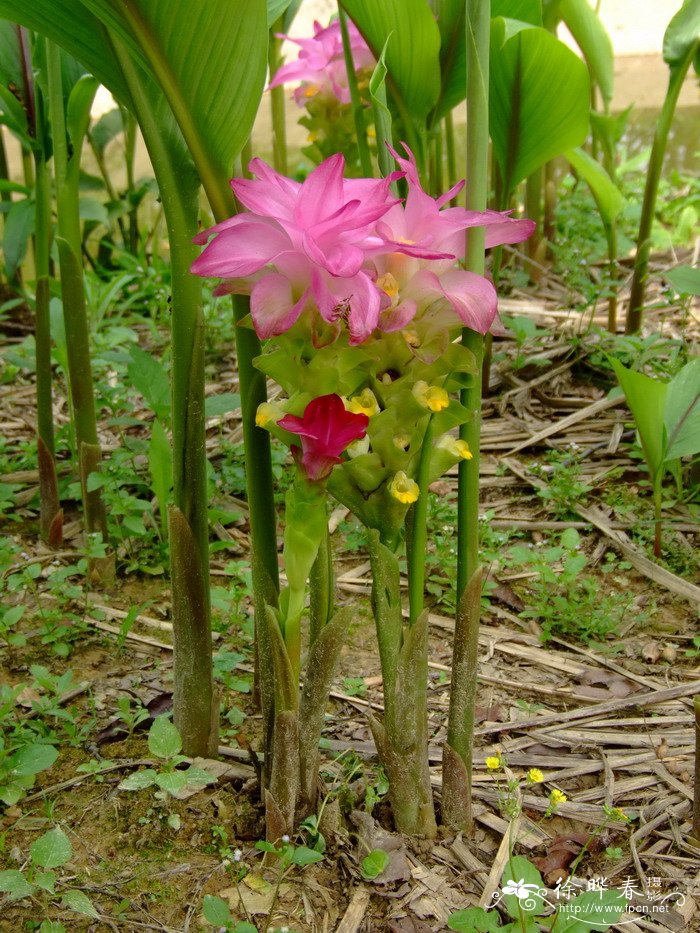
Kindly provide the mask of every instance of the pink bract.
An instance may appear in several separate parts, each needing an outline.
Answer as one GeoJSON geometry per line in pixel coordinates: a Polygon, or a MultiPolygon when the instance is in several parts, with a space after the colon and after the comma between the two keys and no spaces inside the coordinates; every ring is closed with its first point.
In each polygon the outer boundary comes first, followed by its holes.
{"type": "MultiPolygon", "coordinates": [[[[272,78],[269,88],[296,81],[302,82],[300,87],[295,90],[294,96],[298,106],[303,106],[311,98],[318,96],[331,96],[346,104],[350,102],[350,96],[339,21],[335,19],[325,28],[318,22],[314,22],[314,33],[312,37],[298,39],[283,35],[279,37],[287,39],[300,47],[297,60],[282,66],[272,78]]],[[[374,68],[374,57],[354,24],[348,20],[348,28],[354,64],[357,71],[374,68]]]]}
{"type": "Polygon", "coordinates": [[[341,462],[340,454],[353,442],[365,436],[369,418],[363,414],[355,414],[347,411],[341,398],[336,393],[314,398],[306,407],[302,418],[288,414],[278,422],[279,426],[299,436],[301,441],[301,448],[293,445],[292,452],[296,461],[312,482],[326,478],[336,464],[341,462]]]}

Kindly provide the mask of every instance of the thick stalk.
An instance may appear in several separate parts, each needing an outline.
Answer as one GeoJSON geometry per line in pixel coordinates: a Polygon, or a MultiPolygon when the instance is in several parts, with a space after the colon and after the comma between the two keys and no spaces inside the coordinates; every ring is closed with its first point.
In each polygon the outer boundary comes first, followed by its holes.
{"type": "Polygon", "coordinates": [[[62,539],[62,512],[59,501],[55,457],[54,429],[52,403],[52,383],[49,276],[50,272],[50,249],[52,237],[51,202],[51,182],[47,164],[42,153],[37,151],[35,159],[36,184],[35,189],[35,243],[36,265],[35,330],[37,417],[39,480],[40,492],[40,531],[42,540],[54,547],[59,547],[62,539]]]}
{"type": "Polygon", "coordinates": [[[170,531],[174,647],[174,720],[181,734],[186,755],[215,755],[217,746],[218,718],[212,681],[209,574],[204,397],[204,330],[200,280],[188,271],[199,251],[191,241],[198,228],[198,183],[194,171],[188,172],[173,156],[153,114],[152,102],[144,91],[142,79],[127,52],[115,41],[115,48],[124,71],[159,187],[169,235],[172,282],[172,402],[174,503],[170,512],[170,531]]]}
{"type": "MultiPolygon", "coordinates": [[[[47,41],[48,98],[52,132],[56,186],[58,244],[64,320],[65,324],[70,388],[76,445],[83,501],[85,527],[88,534],[101,534],[105,543],[107,539],[106,513],[99,489],[89,490],[89,473],[99,470],[101,451],[98,439],[90,350],[89,332],[83,276],[77,166],[80,158],[80,152],[68,154],[61,72],[60,51],[55,44],[47,41]]],[[[101,567],[93,566],[94,573],[110,573],[109,563],[101,567]]]]}
{"type": "Polygon", "coordinates": [[[617,259],[618,253],[617,222],[614,218],[611,223],[605,226],[608,254],[608,264],[609,282],[608,284],[610,291],[608,299],[608,331],[616,334],[617,326],[618,286],[618,278],[619,276],[617,259]]]}
{"type": "Polygon", "coordinates": [[[356,133],[358,150],[363,177],[372,177],[373,173],[371,156],[367,140],[364,116],[364,106],[361,99],[357,81],[357,76],[353,60],[346,13],[339,2],[338,5],[338,15],[343,45],[343,49],[356,133]]]}
{"type": "Polygon", "coordinates": [[[384,715],[381,721],[370,716],[370,724],[379,756],[389,778],[392,811],[397,830],[412,835],[435,836],[436,828],[427,752],[427,652],[428,614],[424,611],[412,625],[404,626],[402,617],[399,564],[395,554],[381,542],[377,531],[369,531],[369,553],[372,570],[372,603],[377,633],[384,690],[384,715]]]}
{"type": "Polygon", "coordinates": [[[433,441],[433,418],[430,414],[423,439],[418,474],[419,495],[411,512],[411,546],[408,555],[409,624],[413,626],[423,611],[425,584],[425,563],[428,539],[427,532],[427,521],[430,469],[433,441]]]}
{"type": "MultiPolygon", "coordinates": [[[[467,88],[467,123],[468,127],[466,173],[468,181],[467,209],[482,211],[486,209],[488,192],[488,89],[490,21],[490,0],[466,0],[467,88]]],[[[481,408],[481,372],[483,352],[483,336],[465,328],[461,341],[475,356],[477,371],[471,386],[461,392],[461,402],[472,414],[471,420],[460,428],[460,437],[468,443],[473,457],[460,463],[458,486],[458,553],[457,598],[459,606],[467,589],[469,581],[474,579],[479,566],[479,533],[478,529],[481,408]]],[[[449,730],[453,737],[457,737],[457,747],[448,741],[449,748],[457,754],[464,768],[461,781],[448,778],[443,790],[443,820],[453,825],[471,828],[471,749],[473,741],[473,710],[466,710],[455,702],[455,696],[469,690],[469,686],[459,682],[461,672],[457,672],[459,681],[451,687],[449,730]]],[[[483,228],[473,228],[467,232],[465,268],[482,276],[485,268],[485,233],[483,228]]],[[[455,644],[466,644],[466,652],[473,651],[478,637],[478,612],[472,613],[458,613],[455,622],[455,644]]],[[[446,752],[443,761],[445,770],[451,768],[450,753],[446,752]]]]}
{"type": "MultiPolygon", "coordinates": [[[[270,100],[273,135],[273,163],[276,170],[282,174],[287,174],[286,109],[285,88],[282,84],[270,90],[270,100]]],[[[269,76],[271,80],[283,62],[281,51],[282,40],[278,38],[276,34],[282,27],[282,18],[276,22],[270,32],[268,50],[268,60],[269,76]]]]}
{"type": "Polygon", "coordinates": [[[651,234],[658,188],[670,129],[678,98],[688,69],[698,51],[700,43],[697,41],[690,44],[683,59],[678,62],[671,70],[667,92],[656,127],[647,173],[630,296],[626,321],[626,333],[631,334],[640,331],[642,322],[648,265],[651,247],[651,234]]]}

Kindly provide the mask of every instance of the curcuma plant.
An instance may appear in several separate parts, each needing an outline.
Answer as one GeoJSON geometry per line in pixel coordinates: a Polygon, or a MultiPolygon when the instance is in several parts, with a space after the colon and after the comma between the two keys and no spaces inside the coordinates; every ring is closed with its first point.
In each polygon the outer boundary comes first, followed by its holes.
{"type": "Polygon", "coordinates": [[[257,421],[291,449],[297,470],[286,500],[284,554],[287,582],[277,606],[266,605],[265,628],[259,629],[263,710],[268,732],[266,790],[268,833],[274,839],[314,806],[317,777],[316,753],[325,704],[348,619],[348,610],[333,611],[331,562],[328,556],[326,489],[369,529],[375,619],[384,687],[384,717],[370,720],[379,755],[388,775],[395,823],[402,832],[432,836],[436,831],[427,755],[427,613],[423,607],[428,486],[451,466],[472,456],[468,444],[451,433],[470,417],[455,393],[478,379],[474,354],[453,340],[463,324],[484,334],[496,315],[496,291],[483,276],[456,268],[467,227],[485,226],[487,243],[519,242],[530,234],[533,224],[491,211],[478,212],[445,206],[461,185],[435,200],[422,189],[414,156],[408,148],[404,157],[390,150],[399,168],[382,179],[345,179],[343,156],[328,158],[301,184],[278,174],[257,158],[249,166],[255,177],[231,182],[238,201],[249,209],[201,235],[202,242],[214,234],[192,271],[225,279],[216,291],[250,294],[252,326],[267,343],[254,365],[281,386],[287,397],[258,407],[257,421]],[[300,624],[309,580],[312,589],[309,647],[301,699],[298,687],[301,651],[300,624]],[[398,556],[405,543],[409,575],[409,616],[403,620],[398,556]],[[395,196],[391,185],[401,178],[408,187],[405,202],[395,196]]]}

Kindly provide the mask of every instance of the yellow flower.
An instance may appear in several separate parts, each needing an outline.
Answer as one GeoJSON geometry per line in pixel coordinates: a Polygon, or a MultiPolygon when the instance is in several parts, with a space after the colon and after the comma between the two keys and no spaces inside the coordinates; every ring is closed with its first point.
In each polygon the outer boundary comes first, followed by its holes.
{"type": "Polygon", "coordinates": [[[416,347],[420,346],[420,337],[417,331],[413,328],[409,328],[402,331],[402,335],[406,341],[409,347],[416,347]]]}
{"type": "Polygon", "coordinates": [[[370,388],[364,388],[359,396],[355,396],[350,398],[346,406],[347,410],[355,414],[362,414],[371,417],[379,413],[380,409],[375,395],[370,388]]]}
{"type": "Polygon", "coordinates": [[[418,403],[432,412],[436,413],[446,409],[449,405],[449,398],[448,394],[442,387],[436,386],[430,386],[427,382],[420,380],[413,386],[413,393],[418,403]]]}
{"type": "Polygon", "coordinates": [[[313,143],[317,141],[320,135],[318,131],[313,131],[308,134],[307,139],[308,143],[313,143]]]}
{"type": "Polygon", "coordinates": [[[303,92],[303,96],[306,98],[311,98],[317,95],[319,91],[319,87],[313,83],[309,83],[304,87],[303,92]]]}
{"type": "Polygon", "coordinates": [[[486,767],[490,771],[498,771],[501,767],[501,760],[499,756],[489,756],[484,759],[486,767]]]}
{"type": "Polygon", "coordinates": [[[396,448],[400,450],[405,450],[409,447],[411,439],[410,435],[406,434],[398,434],[393,437],[393,442],[396,448]]]}
{"type": "Polygon", "coordinates": [[[613,807],[611,808],[605,807],[604,810],[606,816],[613,821],[622,822],[629,822],[629,818],[622,808],[618,807],[613,807]]]}
{"type": "Polygon", "coordinates": [[[527,778],[528,782],[535,784],[536,783],[540,783],[544,780],[544,776],[542,771],[537,768],[531,768],[527,773],[527,778]]]}
{"type": "Polygon", "coordinates": [[[567,801],[567,796],[561,791],[555,788],[550,793],[549,798],[551,806],[556,806],[567,801]]]}
{"type": "Polygon", "coordinates": [[[264,428],[268,427],[271,423],[275,423],[281,419],[285,414],[285,410],[282,404],[276,403],[264,402],[259,405],[256,412],[255,424],[259,427],[264,428]]]}
{"type": "Polygon", "coordinates": [[[388,488],[391,495],[403,504],[410,504],[416,501],[419,496],[419,488],[417,483],[408,477],[404,471],[398,471],[391,481],[388,488]]]}
{"type": "Polygon", "coordinates": [[[437,447],[446,450],[452,455],[461,459],[470,460],[472,456],[468,443],[461,439],[455,438],[449,435],[445,435],[437,442],[437,447]]]}
{"type": "Polygon", "coordinates": [[[388,272],[378,277],[376,284],[379,288],[385,292],[392,301],[398,297],[399,291],[399,285],[396,279],[392,273],[388,272]]]}

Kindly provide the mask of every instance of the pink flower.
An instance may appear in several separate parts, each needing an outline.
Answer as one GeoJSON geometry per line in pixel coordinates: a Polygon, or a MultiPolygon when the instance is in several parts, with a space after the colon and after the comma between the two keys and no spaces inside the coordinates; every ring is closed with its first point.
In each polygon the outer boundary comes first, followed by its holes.
{"type": "Polygon", "coordinates": [[[404,203],[392,207],[377,223],[377,230],[387,245],[374,259],[379,283],[388,286],[389,305],[383,309],[379,326],[386,331],[402,329],[415,315],[428,307],[433,312],[450,308],[463,324],[481,333],[489,331],[497,312],[497,297],[492,284],[484,277],[455,268],[455,260],[464,256],[465,230],[471,227],[486,227],[486,247],[522,241],[532,235],[535,222],[511,218],[507,213],[469,211],[461,207],[443,208],[465,184],[461,183],[435,200],[422,189],[413,153],[404,145],[408,158],[402,158],[395,150],[390,149],[408,182],[408,195],[404,203]],[[386,248],[393,245],[394,253],[386,248]]]}
{"type": "Polygon", "coordinates": [[[399,173],[383,179],[344,179],[344,158],[340,153],[324,161],[301,183],[283,177],[258,158],[249,164],[257,179],[233,179],[231,185],[237,198],[250,212],[239,214],[198,235],[195,242],[206,243],[212,232],[215,236],[191,267],[194,274],[228,279],[217,291],[251,293],[251,316],[258,336],[265,338],[286,332],[308,306],[316,310],[327,323],[334,324],[345,318],[354,344],[364,341],[377,326],[381,307],[387,303],[386,294],[373,283],[372,269],[364,269],[367,253],[383,248],[383,242],[374,229],[377,221],[398,201],[390,195],[389,185],[399,173]]]}
{"type": "MultiPolygon", "coordinates": [[[[303,106],[308,100],[317,96],[331,96],[346,104],[350,102],[350,96],[339,21],[335,19],[326,27],[315,21],[313,37],[300,39],[281,36],[301,47],[297,60],[280,67],[270,82],[269,88],[295,81],[302,81],[301,86],[295,90],[294,96],[298,106],[303,106]]],[[[357,71],[374,68],[374,57],[354,24],[348,20],[348,28],[354,64],[357,71]]]]}
{"type": "Polygon", "coordinates": [[[279,426],[300,436],[301,448],[292,445],[292,452],[297,463],[304,471],[310,480],[317,481],[326,478],[336,464],[341,462],[340,454],[354,441],[364,437],[369,420],[368,416],[363,414],[354,414],[346,410],[342,400],[336,393],[314,398],[306,407],[302,418],[291,415],[287,415],[278,422],[279,426]]]}

